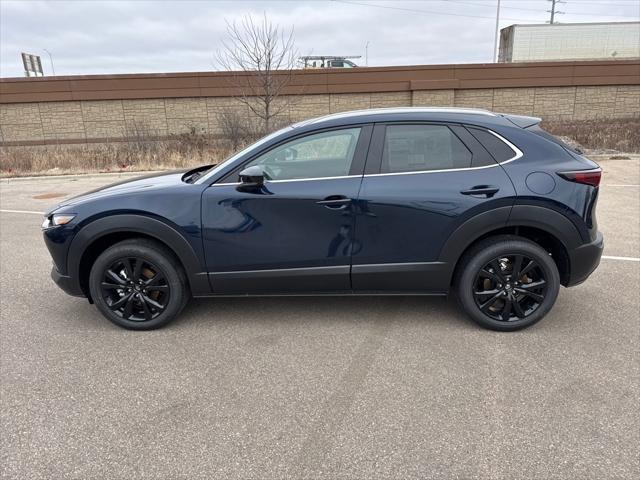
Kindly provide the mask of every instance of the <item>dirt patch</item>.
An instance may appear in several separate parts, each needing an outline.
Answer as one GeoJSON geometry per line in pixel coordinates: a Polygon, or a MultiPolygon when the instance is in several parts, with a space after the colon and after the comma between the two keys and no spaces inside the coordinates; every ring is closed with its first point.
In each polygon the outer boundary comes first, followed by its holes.
{"type": "Polygon", "coordinates": [[[31,197],[34,199],[50,199],[54,198],[63,197],[68,194],[64,193],[54,192],[49,192],[51,193],[46,193],[38,195],[31,197]]]}

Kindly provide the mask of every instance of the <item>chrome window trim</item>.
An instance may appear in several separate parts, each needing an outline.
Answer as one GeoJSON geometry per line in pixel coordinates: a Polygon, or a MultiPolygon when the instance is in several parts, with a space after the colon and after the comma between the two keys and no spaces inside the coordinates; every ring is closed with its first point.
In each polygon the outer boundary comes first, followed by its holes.
{"type": "Polygon", "coordinates": [[[363,175],[345,175],[341,176],[317,177],[294,179],[269,180],[265,180],[266,183],[281,183],[290,182],[309,181],[328,180],[332,180],[348,178],[361,178],[363,175]]]}
{"type": "Polygon", "coordinates": [[[485,129],[490,133],[509,146],[516,154],[511,158],[502,162],[497,163],[501,165],[514,161],[522,157],[525,154],[521,150],[508,140],[499,134],[489,129],[485,129]]]}
{"type": "MultiPolygon", "coordinates": [[[[507,160],[495,164],[475,167],[469,167],[446,169],[400,172],[368,174],[363,175],[363,178],[385,176],[408,175],[438,173],[451,172],[468,171],[493,168],[512,162],[521,158],[524,154],[521,150],[508,140],[499,134],[489,129],[484,129],[499,139],[512,149],[516,153],[513,157],[507,160]]],[[[362,177],[362,175],[347,175],[343,176],[304,178],[300,179],[265,180],[265,183],[273,183],[296,182],[305,181],[332,180],[346,178],[355,178],[362,177]]],[[[240,185],[242,182],[233,182],[229,183],[215,183],[210,186],[217,186],[240,185]]]]}
{"type": "Polygon", "coordinates": [[[515,153],[513,157],[507,160],[490,165],[474,167],[469,167],[446,169],[415,171],[399,172],[387,173],[365,174],[364,177],[390,176],[401,175],[423,174],[436,173],[453,172],[477,170],[497,167],[514,161],[520,158],[524,155],[522,151],[502,136],[495,132],[489,129],[484,129],[509,146],[515,153]]]}
{"type": "MultiPolygon", "coordinates": [[[[361,178],[363,175],[346,175],[342,176],[318,177],[303,178],[299,179],[266,180],[265,178],[265,184],[272,183],[280,183],[293,182],[308,181],[331,180],[343,179],[348,178],[361,178]]],[[[217,186],[240,185],[242,182],[226,182],[224,183],[215,183],[210,186],[217,186]]]]}

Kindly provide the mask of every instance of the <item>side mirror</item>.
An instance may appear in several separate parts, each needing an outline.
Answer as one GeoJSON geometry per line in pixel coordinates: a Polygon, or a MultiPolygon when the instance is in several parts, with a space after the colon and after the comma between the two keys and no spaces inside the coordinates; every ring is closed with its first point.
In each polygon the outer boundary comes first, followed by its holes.
{"type": "Polygon", "coordinates": [[[258,189],[264,185],[265,175],[261,166],[255,165],[247,168],[241,171],[239,175],[241,184],[236,188],[242,191],[253,190],[258,189]]]}

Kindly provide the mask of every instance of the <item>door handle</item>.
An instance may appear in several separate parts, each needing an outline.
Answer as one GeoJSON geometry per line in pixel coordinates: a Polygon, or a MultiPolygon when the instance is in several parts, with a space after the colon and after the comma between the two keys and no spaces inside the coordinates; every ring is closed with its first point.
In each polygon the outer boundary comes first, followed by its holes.
{"type": "Polygon", "coordinates": [[[330,209],[339,210],[345,209],[351,202],[351,199],[345,196],[341,195],[333,195],[325,198],[325,199],[315,202],[318,204],[330,209]]]}
{"type": "Polygon", "coordinates": [[[496,186],[484,185],[473,186],[471,189],[461,191],[460,193],[464,195],[477,196],[485,196],[485,198],[491,198],[499,191],[499,187],[496,186]]]}

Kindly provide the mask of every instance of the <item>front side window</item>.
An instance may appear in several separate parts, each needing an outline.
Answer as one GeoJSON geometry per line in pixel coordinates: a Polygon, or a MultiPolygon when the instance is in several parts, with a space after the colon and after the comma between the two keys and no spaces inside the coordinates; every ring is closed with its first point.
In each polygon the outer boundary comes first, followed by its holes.
{"type": "Polygon", "coordinates": [[[471,165],[472,154],[462,142],[446,125],[391,125],[386,127],[381,173],[393,173],[465,168],[471,165]]]}
{"type": "Polygon", "coordinates": [[[349,174],[361,128],[350,128],[313,134],[288,142],[273,149],[250,162],[246,167],[257,165],[262,166],[265,177],[271,180],[283,180],[334,177],[345,176],[349,174]]]}

